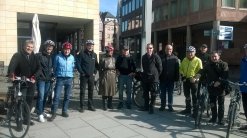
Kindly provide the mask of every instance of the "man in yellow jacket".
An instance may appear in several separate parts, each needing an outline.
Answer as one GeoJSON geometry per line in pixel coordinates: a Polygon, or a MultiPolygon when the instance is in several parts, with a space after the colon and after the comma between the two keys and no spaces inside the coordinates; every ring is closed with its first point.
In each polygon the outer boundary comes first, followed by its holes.
{"type": "Polygon", "coordinates": [[[191,114],[191,111],[193,105],[193,112],[192,117],[195,117],[196,104],[198,83],[200,75],[198,74],[199,72],[202,68],[202,62],[199,58],[195,56],[196,51],[195,47],[191,46],[189,46],[186,50],[186,56],[182,61],[180,66],[179,71],[182,76],[183,83],[184,87],[184,91],[185,99],[186,109],[181,112],[183,114],[191,114]],[[192,95],[192,107],[191,104],[191,96],[189,95],[192,95]]]}

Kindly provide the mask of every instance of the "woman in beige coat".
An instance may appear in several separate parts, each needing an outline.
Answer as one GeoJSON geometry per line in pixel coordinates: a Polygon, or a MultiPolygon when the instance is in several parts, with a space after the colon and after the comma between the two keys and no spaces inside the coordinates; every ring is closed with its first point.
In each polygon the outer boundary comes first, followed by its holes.
{"type": "Polygon", "coordinates": [[[100,81],[99,86],[99,95],[102,95],[103,106],[103,110],[107,110],[108,109],[106,108],[113,109],[112,103],[112,99],[113,97],[116,93],[116,72],[115,63],[116,61],[113,55],[114,48],[112,46],[108,46],[106,50],[106,54],[104,55],[100,61],[99,66],[99,77],[100,81]],[[107,101],[107,108],[106,106],[106,99],[107,101]]]}

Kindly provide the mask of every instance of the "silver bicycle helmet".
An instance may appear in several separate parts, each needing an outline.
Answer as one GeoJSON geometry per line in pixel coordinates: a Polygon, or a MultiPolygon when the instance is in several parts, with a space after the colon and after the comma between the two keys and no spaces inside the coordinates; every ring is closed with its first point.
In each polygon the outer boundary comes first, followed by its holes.
{"type": "Polygon", "coordinates": [[[87,40],[86,43],[87,45],[90,44],[94,45],[94,41],[92,40],[87,40]]]}
{"type": "Polygon", "coordinates": [[[54,47],[55,45],[55,43],[51,40],[46,40],[44,43],[45,46],[48,46],[49,45],[54,47]]]}

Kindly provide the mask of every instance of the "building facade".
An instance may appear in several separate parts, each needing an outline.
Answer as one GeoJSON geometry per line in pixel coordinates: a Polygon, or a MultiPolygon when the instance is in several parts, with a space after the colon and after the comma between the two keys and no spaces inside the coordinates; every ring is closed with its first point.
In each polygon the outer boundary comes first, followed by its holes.
{"type": "Polygon", "coordinates": [[[34,13],[38,14],[39,21],[41,34],[41,43],[48,39],[54,40],[57,44],[57,50],[61,49],[61,44],[65,41],[70,41],[73,45],[73,51],[77,51],[83,48],[86,39],[93,39],[95,42],[95,51],[98,52],[99,38],[99,0],[90,0],[92,1],[84,0],[77,1],[65,0],[4,0],[0,0],[0,43],[1,41],[0,50],[0,61],[4,61],[5,65],[8,66],[10,60],[13,54],[19,50],[23,44],[26,39],[30,39],[32,35],[32,20],[34,13]]]}
{"type": "Polygon", "coordinates": [[[104,47],[107,46],[111,45],[112,46],[117,50],[119,49],[119,44],[118,37],[119,39],[118,32],[118,27],[119,29],[117,18],[110,13],[108,12],[102,12],[101,14],[100,12],[100,16],[102,24],[101,27],[102,25],[102,31],[100,35],[102,36],[101,39],[101,51],[104,51],[104,47]]]}
{"type": "MultiPolygon", "coordinates": [[[[210,51],[217,50],[222,51],[222,58],[227,61],[231,65],[238,65],[241,57],[242,47],[247,41],[245,37],[247,34],[247,0],[152,0],[152,9],[153,13],[152,26],[152,42],[158,51],[167,43],[174,43],[174,51],[178,53],[178,57],[182,59],[185,55],[185,50],[187,46],[192,45],[198,49],[203,42],[208,45],[210,51]]],[[[120,7],[121,33],[120,37],[122,41],[126,42],[130,45],[136,46],[136,48],[141,47],[142,23],[145,23],[144,15],[142,15],[143,11],[144,0],[120,0],[120,7]]],[[[135,51],[138,56],[138,50],[135,51]]]]}

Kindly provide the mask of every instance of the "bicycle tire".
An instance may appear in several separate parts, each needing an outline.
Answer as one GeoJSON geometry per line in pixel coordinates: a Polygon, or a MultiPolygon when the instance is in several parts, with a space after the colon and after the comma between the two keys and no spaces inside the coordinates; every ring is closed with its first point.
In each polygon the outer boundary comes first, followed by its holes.
{"type": "Polygon", "coordinates": [[[143,91],[142,87],[140,82],[134,82],[133,91],[132,96],[132,100],[136,106],[140,108],[143,107],[144,104],[143,91]]]}
{"type": "Polygon", "coordinates": [[[28,105],[25,101],[21,101],[21,103],[17,103],[12,105],[9,109],[8,120],[9,120],[8,123],[9,126],[8,126],[10,134],[13,138],[24,138],[26,135],[29,129],[30,125],[30,110],[28,105]],[[26,120],[26,125],[24,125],[24,115],[26,120]]]}
{"type": "Polygon", "coordinates": [[[228,115],[228,122],[227,131],[226,138],[229,138],[230,136],[230,132],[233,126],[235,118],[235,114],[237,109],[237,104],[232,104],[231,106],[230,104],[228,115]]]}
{"type": "Polygon", "coordinates": [[[201,96],[199,100],[200,101],[198,105],[197,106],[197,111],[195,119],[195,128],[197,128],[201,127],[201,125],[202,115],[205,110],[205,97],[203,96],[201,96]]]}

